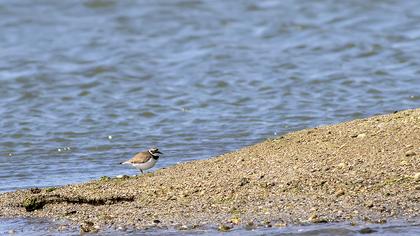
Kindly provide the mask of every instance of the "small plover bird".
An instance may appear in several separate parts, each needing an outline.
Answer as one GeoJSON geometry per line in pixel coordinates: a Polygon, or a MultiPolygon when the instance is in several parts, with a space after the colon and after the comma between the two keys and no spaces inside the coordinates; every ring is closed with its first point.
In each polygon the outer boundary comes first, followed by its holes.
{"type": "Polygon", "coordinates": [[[124,162],[119,163],[122,164],[129,164],[135,167],[143,174],[143,171],[152,168],[156,163],[159,158],[159,154],[163,154],[157,149],[159,148],[152,148],[146,151],[137,153],[134,157],[124,162]]]}

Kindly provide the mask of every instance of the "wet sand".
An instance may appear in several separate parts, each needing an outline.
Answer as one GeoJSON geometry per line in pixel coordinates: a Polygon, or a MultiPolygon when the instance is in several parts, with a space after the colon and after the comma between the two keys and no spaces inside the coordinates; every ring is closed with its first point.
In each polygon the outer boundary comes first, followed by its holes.
{"type": "Polygon", "coordinates": [[[55,219],[65,219],[80,226],[82,231],[95,231],[110,227],[121,229],[171,228],[186,229],[214,226],[224,231],[234,227],[281,227],[292,224],[336,222],[385,222],[391,219],[418,219],[420,210],[420,109],[416,109],[342,123],[337,125],[314,128],[295,132],[207,160],[184,163],[136,177],[118,178],[103,178],[88,183],[52,188],[21,190],[0,195],[0,217],[45,217],[55,219]]]}

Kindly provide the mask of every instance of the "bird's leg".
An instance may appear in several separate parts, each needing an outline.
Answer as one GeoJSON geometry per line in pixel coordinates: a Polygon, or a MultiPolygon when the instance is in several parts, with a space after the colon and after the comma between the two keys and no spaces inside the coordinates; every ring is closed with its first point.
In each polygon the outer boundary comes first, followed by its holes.
{"type": "Polygon", "coordinates": [[[140,169],[142,176],[144,174],[142,169],[140,169]]]}

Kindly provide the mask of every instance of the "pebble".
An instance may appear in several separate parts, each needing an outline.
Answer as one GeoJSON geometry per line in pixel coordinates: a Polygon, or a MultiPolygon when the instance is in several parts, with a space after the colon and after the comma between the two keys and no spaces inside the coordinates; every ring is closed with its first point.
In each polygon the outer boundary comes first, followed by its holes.
{"type": "Polygon", "coordinates": [[[406,152],[405,155],[405,156],[410,157],[410,156],[414,156],[417,154],[412,150],[410,150],[406,152]]]}
{"type": "Polygon", "coordinates": [[[378,231],[372,229],[368,227],[366,228],[362,228],[364,229],[359,230],[359,233],[364,234],[368,234],[373,233],[378,231]]]}
{"type": "Polygon", "coordinates": [[[12,229],[8,231],[8,234],[15,234],[17,232],[13,229],[12,229]]]}
{"type": "Polygon", "coordinates": [[[344,190],[340,189],[337,191],[336,190],[335,196],[338,197],[339,197],[345,194],[344,190]]]}
{"type": "Polygon", "coordinates": [[[418,173],[415,173],[413,177],[415,181],[420,181],[420,172],[416,172],[418,173]]]}
{"type": "Polygon", "coordinates": [[[94,223],[90,221],[84,221],[80,226],[80,231],[83,232],[98,232],[98,228],[96,227],[94,227],[94,223]]]}
{"type": "Polygon", "coordinates": [[[178,230],[188,230],[188,226],[186,225],[180,225],[182,226],[178,227],[178,230]]]}
{"type": "Polygon", "coordinates": [[[241,221],[241,219],[239,217],[235,216],[236,217],[232,217],[230,221],[232,224],[236,224],[237,226],[241,221]]]}
{"type": "Polygon", "coordinates": [[[116,178],[119,179],[126,179],[131,178],[127,175],[117,175],[116,178]]]}
{"type": "Polygon", "coordinates": [[[249,222],[245,225],[245,229],[248,230],[252,230],[256,228],[255,224],[253,222],[249,222]]]}
{"type": "Polygon", "coordinates": [[[274,225],[274,226],[280,228],[287,227],[287,224],[285,223],[277,223],[275,224],[274,225]]]}
{"type": "Polygon", "coordinates": [[[310,214],[309,221],[312,221],[318,218],[318,215],[316,214],[312,214],[311,216],[310,214]]]}
{"type": "Polygon", "coordinates": [[[345,168],[346,166],[346,164],[344,163],[340,163],[336,166],[340,168],[345,168]]]}
{"type": "Polygon", "coordinates": [[[369,208],[372,208],[374,205],[375,204],[371,201],[369,201],[365,203],[365,206],[369,208]]]}
{"type": "Polygon", "coordinates": [[[358,134],[357,137],[358,138],[362,138],[366,137],[366,134],[364,133],[360,133],[362,134],[358,134]]]}
{"type": "Polygon", "coordinates": [[[230,231],[232,227],[228,226],[228,225],[223,224],[219,226],[218,229],[219,231],[224,232],[230,231]]]}
{"type": "Polygon", "coordinates": [[[41,189],[37,188],[31,188],[30,191],[32,194],[37,194],[41,192],[41,189]]]}
{"type": "Polygon", "coordinates": [[[249,183],[250,182],[249,178],[242,178],[240,181],[239,186],[243,186],[249,183]]]}
{"type": "Polygon", "coordinates": [[[26,210],[28,212],[34,211],[42,208],[45,204],[45,202],[35,197],[28,197],[23,200],[22,205],[26,210]]]}
{"type": "Polygon", "coordinates": [[[71,210],[64,213],[65,216],[76,214],[78,212],[75,210],[71,210]]]}
{"type": "Polygon", "coordinates": [[[262,221],[261,224],[263,226],[266,228],[271,228],[272,226],[271,222],[269,221],[262,221]]]}
{"type": "Polygon", "coordinates": [[[100,176],[100,181],[107,181],[111,179],[110,177],[106,176],[102,176],[101,178],[100,176]]]}
{"type": "Polygon", "coordinates": [[[316,224],[324,223],[328,223],[328,220],[323,218],[320,218],[317,214],[313,214],[309,217],[309,221],[316,224]]]}
{"type": "Polygon", "coordinates": [[[52,192],[56,190],[58,188],[54,187],[48,187],[50,188],[46,188],[45,191],[48,192],[52,192]]]}

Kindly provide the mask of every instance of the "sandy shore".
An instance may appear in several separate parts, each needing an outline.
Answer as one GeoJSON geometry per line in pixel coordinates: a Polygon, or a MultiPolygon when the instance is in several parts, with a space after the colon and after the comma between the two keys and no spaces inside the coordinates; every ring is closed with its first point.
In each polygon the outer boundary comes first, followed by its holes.
{"type": "Polygon", "coordinates": [[[304,130],[292,133],[207,160],[184,163],[141,176],[117,179],[104,178],[84,184],[63,186],[59,188],[35,189],[0,194],[0,217],[15,217],[19,216],[46,217],[57,219],[67,219],[81,226],[81,231],[93,231],[111,226],[118,228],[163,228],[172,227],[184,229],[206,226],[220,226],[220,230],[227,230],[231,227],[283,226],[288,224],[319,223],[334,221],[368,222],[384,222],[390,219],[418,219],[420,211],[420,109],[416,109],[328,126],[304,130]]]}

